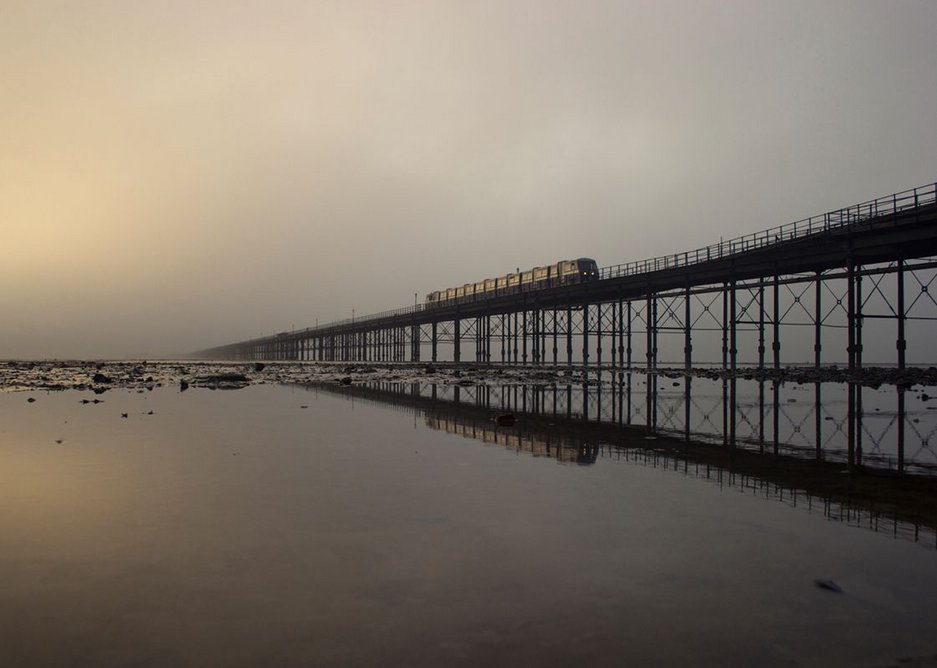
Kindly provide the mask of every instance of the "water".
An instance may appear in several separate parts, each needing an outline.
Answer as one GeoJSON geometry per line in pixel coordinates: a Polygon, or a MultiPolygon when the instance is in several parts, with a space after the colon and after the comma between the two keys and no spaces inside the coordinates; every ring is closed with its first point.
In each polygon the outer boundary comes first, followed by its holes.
{"type": "Polygon", "coordinates": [[[520,426],[500,429],[459,407],[426,408],[310,388],[258,385],[236,391],[176,390],[0,394],[0,665],[497,665],[895,665],[900,657],[937,654],[937,550],[930,538],[919,542],[831,519],[826,504],[779,503],[777,489],[768,494],[681,467],[650,464],[642,435],[588,442],[555,422],[535,433],[520,426]],[[816,586],[815,580],[832,580],[844,591],[838,594],[816,586]]]}
{"type": "MultiPolygon", "coordinates": [[[[849,462],[849,384],[836,382],[778,383],[776,390],[771,382],[693,377],[602,372],[592,374],[586,384],[579,378],[560,378],[556,382],[537,385],[443,384],[421,384],[422,391],[446,400],[551,415],[578,416],[588,420],[618,425],[653,425],[655,431],[698,441],[724,443],[764,452],[768,451],[842,462],[849,462]]],[[[855,385],[856,408],[853,412],[856,448],[853,457],[859,465],[897,471],[900,456],[905,470],[930,474],[937,472],[937,398],[927,394],[933,388],[898,390],[892,384],[874,388],[855,385]]],[[[385,387],[404,387],[408,382],[373,383],[385,387]]]]}

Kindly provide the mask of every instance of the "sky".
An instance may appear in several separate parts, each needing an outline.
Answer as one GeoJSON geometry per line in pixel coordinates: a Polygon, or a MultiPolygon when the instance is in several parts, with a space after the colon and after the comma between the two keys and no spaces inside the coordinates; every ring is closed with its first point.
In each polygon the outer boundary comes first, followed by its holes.
{"type": "Polygon", "coordinates": [[[174,357],[208,347],[411,304],[428,292],[562,259],[589,256],[604,266],[692,249],[937,180],[937,2],[929,0],[366,1],[0,1],[0,359],[174,357]]]}

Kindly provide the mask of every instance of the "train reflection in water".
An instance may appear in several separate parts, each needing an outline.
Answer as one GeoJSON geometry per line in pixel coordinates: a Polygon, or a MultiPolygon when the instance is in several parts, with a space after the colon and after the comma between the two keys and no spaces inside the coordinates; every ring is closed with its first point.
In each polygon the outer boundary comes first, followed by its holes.
{"type": "MultiPolygon", "coordinates": [[[[499,426],[495,420],[504,410],[489,392],[465,391],[479,389],[431,383],[380,381],[338,386],[332,383],[301,385],[306,391],[323,391],[357,401],[371,402],[413,415],[415,421],[421,417],[427,427],[534,456],[551,458],[560,463],[590,465],[606,460],[662,469],[812,512],[820,512],[828,519],[937,547],[937,478],[921,476],[896,477],[871,471],[844,478],[843,464],[741,449],[728,449],[712,444],[688,442],[663,435],[649,439],[645,429],[589,419],[585,414],[555,410],[557,405],[523,401],[512,426],[499,426]]],[[[486,390],[512,390],[524,388],[490,388],[486,390]]]]}
{"type": "Polygon", "coordinates": [[[427,411],[425,415],[425,424],[431,428],[480,441],[485,444],[496,444],[509,449],[539,457],[547,457],[556,459],[561,462],[587,465],[596,463],[599,449],[598,443],[548,434],[536,434],[515,426],[499,426],[490,419],[477,419],[427,411]]]}

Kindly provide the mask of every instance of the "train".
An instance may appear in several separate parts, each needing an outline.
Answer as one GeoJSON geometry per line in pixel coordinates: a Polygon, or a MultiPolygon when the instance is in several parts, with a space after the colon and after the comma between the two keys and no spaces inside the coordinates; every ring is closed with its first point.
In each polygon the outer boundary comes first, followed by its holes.
{"type": "Polygon", "coordinates": [[[432,292],[426,295],[425,303],[428,307],[448,302],[466,300],[529,289],[536,289],[581,283],[599,279],[599,272],[596,260],[589,258],[580,258],[572,260],[562,260],[550,265],[535,267],[527,271],[512,273],[457,287],[432,292]]]}

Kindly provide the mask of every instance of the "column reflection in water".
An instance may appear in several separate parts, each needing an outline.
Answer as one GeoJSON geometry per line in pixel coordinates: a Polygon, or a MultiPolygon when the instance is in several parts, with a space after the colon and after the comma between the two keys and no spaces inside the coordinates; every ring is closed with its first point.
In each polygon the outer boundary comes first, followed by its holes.
{"type": "Polygon", "coordinates": [[[566,377],[563,383],[497,385],[482,383],[425,384],[422,394],[459,403],[471,403],[501,411],[525,414],[561,416],[583,422],[638,427],[652,434],[779,455],[786,454],[823,461],[894,470],[937,472],[937,410],[928,410],[929,395],[887,385],[864,388],[855,383],[781,382],[771,379],[771,392],[766,391],[764,378],[748,373],[729,379],[717,371],[686,376],[683,370],[675,372],[597,372],[588,383],[576,375],[566,377]],[[773,447],[764,447],[769,437],[773,447]]]}
{"type": "MultiPolygon", "coordinates": [[[[824,461],[815,462],[816,444],[812,442],[815,399],[813,383],[780,387],[785,400],[778,404],[782,460],[793,465],[765,468],[762,462],[766,456],[760,436],[764,420],[770,418],[758,380],[738,380],[739,395],[748,403],[737,421],[740,427],[738,445],[731,460],[716,454],[722,449],[722,435],[710,431],[719,418],[708,414],[722,411],[720,400],[722,392],[721,378],[697,378],[679,391],[660,393],[658,385],[648,384],[650,393],[657,394],[662,417],[669,402],[681,402],[668,416],[686,416],[682,403],[690,396],[694,421],[689,430],[695,442],[686,443],[687,426],[656,432],[674,439],[647,440],[647,423],[635,428],[622,424],[620,412],[614,420],[610,409],[627,390],[615,382],[601,389],[587,385],[467,386],[444,384],[385,382],[347,386],[323,385],[303,386],[310,391],[326,390],[353,399],[365,399],[393,405],[418,415],[432,428],[539,457],[548,457],[565,464],[592,465],[603,459],[630,462],[669,470],[726,485],[812,511],[820,510],[831,519],[937,546],[936,522],[923,519],[915,495],[903,493],[887,501],[888,512],[882,512],[878,491],[869,499],[842,490],[842,467],[848,462],[847,409],[856,388],[831,383],[824,391],[824,461]],[[508,423],[497,419],[508,412],[514,417],[508,423]]],[[[898,411],[900,390],[888,387],[865,390],[872,413],[854,422],[864,430],[868,447],[862,456],[866,465],[896,466],[896,431],[900,420],[910,417],[898,411]]],[[[934,430],[934,412],[915,410],[911,423],[925,441],[934,430]],[[930,416],[930,424],[923,426],[923,417],[930,416]]],[[[926,444],[912,458],[906,453],[905,466],[934,467],[937,458],[926,444]]]]}

